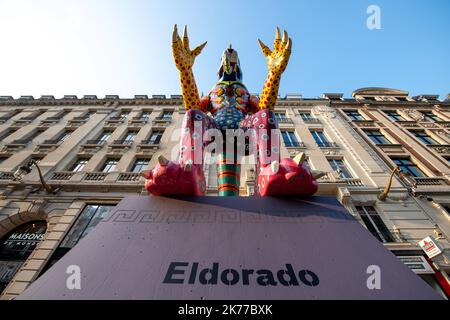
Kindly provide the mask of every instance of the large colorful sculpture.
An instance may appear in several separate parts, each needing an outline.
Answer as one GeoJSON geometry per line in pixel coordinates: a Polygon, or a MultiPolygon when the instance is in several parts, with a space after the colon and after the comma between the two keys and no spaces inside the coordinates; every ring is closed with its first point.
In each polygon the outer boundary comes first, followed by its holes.
{"type": "Polygon", "coordinates": [[[251,132],[250,139],[254,139],[254,148],[250,148],[251,143],[226,148],[225,143],[217,158],[218,190],[221,196],[239,196],[239,180],[240,172],[238,148],[248,148],[246,154],[253,154],[256,159],[256,182],[255,193],[262,196],[294,196],[311,195],[317,191],[318,187],[317,179],[325,173],[310,170],[303,153],[299,153],[294,159],[288,158],[280,159],[279,138],[273,138],[273,132],[277,132],[278,125],[273,110],[277,99],[281,76],[285,70],[291,54],[292,42],[285,30],[282,39],[278,27],[272,51],[258,38],[264,56],[267,60],[268,72],[260,98],[250,95],[242,81],[243,75],[237,52],[231,46],[223,52],[220,67],[218,72],[219,80],[207,96],[200,98],[192,69],[195,60],[205,46],[206,42],[191,51],[186,26],[181,40],[175,24],[173,32],[172,48],[176,67],[179,70],[183,100],[186,112],[182,125],[182,135],[178,161],[170,161],[159,155],[157,166],[153,170],[142,172],[146,179],[146,188],[149,193],[156,195],[204,195],[206,188],[203,159],[205,146],[204,133],[208,130],[215,129],[223,134],[225,142],[230,130],[241,129],[241,132],[251,132]]]}

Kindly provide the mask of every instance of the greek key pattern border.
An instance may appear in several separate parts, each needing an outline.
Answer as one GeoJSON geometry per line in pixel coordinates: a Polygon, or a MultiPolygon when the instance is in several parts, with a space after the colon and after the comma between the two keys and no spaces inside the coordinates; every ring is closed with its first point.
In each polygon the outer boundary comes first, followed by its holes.
{"type": "Polygon", "coordinates": [[[326,210],[328,211],[317,210],[312,213],[299,211],[283,210],[269,210],[261,212],[248,212],[236,210],[228,210],[201,210],[194,212],[179,210],[114,210],[103,219],[102,222],[116,222],[139,223],[163,223],[167,224],[174,223],[271,223],[285,223],[289,224],[296,223],[321,223],[329,221],[347,223],[354,220],[351,215],[343,212],[326,210]]]}

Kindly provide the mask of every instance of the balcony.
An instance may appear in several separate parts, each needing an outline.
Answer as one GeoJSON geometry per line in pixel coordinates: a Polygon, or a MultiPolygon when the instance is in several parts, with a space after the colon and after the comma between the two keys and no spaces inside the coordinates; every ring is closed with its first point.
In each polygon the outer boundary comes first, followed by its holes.
{"type": "Polygon", "coordinates": [[[170,124],[172,120],[172,117],[165,117],[159,116],[161,117],[157,117],[152,121],[153,125],[170,124]]]}
{"type": "Polygon", "coordinates": [[[395,121],[396,124],[403,127],[408,128],[415,128],[420,127],[418,123],[415,121],[409,121],[404,120],[400,121],[395,121]]]}
{"type": "Polygon", "coordinates": [[[358,127],[366,128],[370,127],[368,128],[376,127],[375,122],[376,121],[370,120],[355,120],[351,122],[358,127]]]}
{"type": "Polygon", "coordinates": [[[46,140],[38,145],[36,148],[36,151],[41,151],[50,152],[56,149],[62,142],[61,140],[56,140],[56,139],[54,140],[46,140]]]}
{"type": "Polygon", "coordinates": [[[84,143],[81,145],[86,146],[95,146],[104,145],[106,142],[106,140],[100,140],[97,139],[93,140],[88,140],[84,143]]]}
{"type": "Polygon", "coordinates": [[[124,173],[120,173],[118,177],[117,181],[126,182],[135,182],[139,181],[141,176],[140,177],[139,173],[130,172],[126,172],[124,173]]]}
{"type": "Polygon", "coordinates": [[[0,123],[4,123],[8,121],[8,120],[12,118],[10,117],[0,117],[0,123]]]}
{"type": "Polygon", "coordinates": [[[310,118],[302,118],[303,122],[309,124],[320,124],[321,122],[318,118],[312,117],[308,117],[310,118]]]}
{"type": "Polygon", "coordinates": [[[102,149],[106,142],[105,140],[100,140],[97,139],[93,140],[88,140],[80,145],[80,152],[88,154],[92,154],[102,149]]]}
{"type": "Polygon", "coordinates": [[[339,146],[334,142],[319,142],[317,143],[319,147],[320,148],[339,148],[339,146]]]}
{"type": "Polygon", "coordinates": [[[109,174],[106,172],[89,172],[91,173],[86,173],[86,174],[83,179],[83,180],[88,181],[104,181],[106,177],[109,174]]]}
{"type": "Polygon", "coordinates": [[[108,146],[109,152],[112,152],[121,154],[126,152],[132,146],[133,142],[132,140],[115,140],[108,146]]]}
{"type": "Polygon", "coordinates": [[[443,121],[436,121],[437,124],[445,128],[450,128],[450,121],[445,121],[441,120],[443,121]]]}
{"type": "Polygon", "coordinates": [[[109,145],[112,146],[128,146],[132,144],[133,142],[133,140],[129,140],[119,139],[120,140],[115,140],[109,145]]]}
{"type": "Polygon", "coordinates": [[[294,141],[296,142],[285,142],[286,149],[287,148],[306,148],[306,145],[302,142],[294,141]]]}
{"type": "Polygon", "coordinates": [[[160,145],[158,144],[151,143],[147,140],[143,140],[138,144],[137,145],[137,152],[144,154],[152,154],[157,150],[159,149],[160,145]]]}
{"type": "Polygon", "coordinates": [[[445,178],[435,177],[414,177],[414,179],[416,182],[417,186],[447,186],[448,184],[447,180],[445,178]]]}
{"type": "Polygon", "coordinates": [[[41,126],[49,127],[50,126],[59,122],[62,119],[59,117],[48,117],[48,118],[41,120],[40,125],[41,126]]]}
{"type": "Polygon", "coordinates": [[[127,118],[118,116],[114,117],[111,117],[105,120],[105,126],[112,128],[115,128],[119,126],[127,121],[127,118]]]}
{"type": "Polygon", "coordinates": [[[75,173],[76,172],[68,171],[62,171],[60,172],[54,172],[50,179],[51,180],[67,181],[70,180],[75,173]]]}
{"type": "Polygon", "coordinates": [[[284,118],[276,118],[276,121],[280,124],[293,124],[293,120],[292,119],[283,117],[284,118]]]}
{"type": "Polygon", "coordinates": [[[16,139],[9,143],[4,144],[9,147],[11,146],[12,147],[22,146],[22,147],[26,146],[29,142],[31,140],[27,139],[16,139]]]}
{"type": "Polygon", "coordinates": [[[78,127],[79,126],[87,122],[90,117],[91,116],[78,116],[73,118],[68,121],[68,126],[78,127]]]}
{"type": "Polygon", "coordinates": [[[131,118],[130,124],[134,125],[135,124],[139,125],[146,124],[148,122],[149,118],[150,117],[135,117],[131,118]]]}
{"type": "Polygon", "coordinates": [[[343,178],[338,181],[346,182],[345,183],[350,187],[363,187],[364,185],[360,179],[358,178],[343,178]]]}
{"type": "Polygon", "coordinates": [[[34,118],[32,120],[30,117],[27,117],[23,118],[15,120],[14,121],[12,125],[15,126],[21,127],[31,123],[32,122],[34,118]]]}
{"type": "Polygon", "coordinates": [[[450,145],[433,144],[429,144],[426,146],[440,154],[450,154],[450,145]]]}
{"type": "Polygon", "coordinates": [[[14,176],[12,172],[0,172],[0,180],[14,180],[14,176]]]}

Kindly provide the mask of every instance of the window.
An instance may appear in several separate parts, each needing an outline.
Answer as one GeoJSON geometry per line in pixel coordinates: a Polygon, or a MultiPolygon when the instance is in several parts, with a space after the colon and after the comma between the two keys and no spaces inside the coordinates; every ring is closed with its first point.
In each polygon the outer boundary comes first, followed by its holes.
{"type": "Polygon", "coordinates": [[[147,142],[149,144],[159,144],[160,141],[163,134],[163,131],[152,131],[152,132],[147,142]]]}
{"type": "Polygon", "coordinates": [[[87,204],[66,236],[62,241],[58,248],[55,251],[47,264],[44,268],[41,274],[47,270],[68,252],[72,248],[96,226],[106,215],[115,205],[95,204],[87,204]]]}
{"type": "Polygon", "coordinates": [[[58,141],[62,143],[63,142],[67,140],[70,136],[72,133],[73,132],[69,130],[65,130],[67,131],[64,131],[62,135],[58,138],[58,141]]]}
{"type": "Polygon", "coordinates": [[[119,115],[120,119],[122,120],[126,120],[128,117],[130,112],[126,110],[123,110],[119,115]]]}
{"type": "Polygon", "coordinates": [[[147,120],[150,118],[151,111],[143,111],[141,114],[141,118],[147,120]]]}
{"type": "Polygon", "coordinates": [[[394,121],[404,121],[406,120],[395,111],[384,111],[386,115],[392,119],[394,121]]]}
{"type": "Polygon", "coordinates": [[[405,97],[394,97],[399,101],[405,101],[405,102],[409,100],[405,97]]]}
{"type": "Polygon", "coordinates": [[[82,170],[86,165],[88,163],[89,159],[85,158],[79,158],[81,159],[77,159],[75,163],[73,165],[70,171],[74,172],[78,172],[82,170]]]}
{"type": "Polygon", "coordinates": [[[288,119],[285,112],[276,112],[275,115],[276,120],[279,122],[286,122],[288,119]]]}
{"type": "Polygon", "coordinates": [[[376,144],[380,144],[383,145],[387,144],[391,144],[391,142],[378,130],[364,130],[364,131],[369,138],[376,144]]]}
{"type": "Polygon", "coordinates": [[[118,163],[119,162],[118,159],[107,159],[104,164],[101,170],[101,171],[106,173],[111,172],[115,170],[118,163]]]}
{"type": "Polygon", "coordinates": [[[295,132],[291,131],[282,131],[282,136],[286,147],[295,147],[300,146],[300,143],[299,143],[297,138],[295,132]]]}
{"type": "Polygon", "coordinates": [[[401,171],[405,174],[409,173],[412,177],[422,177],[426,176],[424,172],[413,162],[408,158],[392,158],[393,162],[398,166],[401,171]]]}
{"type": "Polygon", "coordinates": [[[34,132],[24,139],[25,140],[31,141],[42,133],[45,130],[38,129],[34,131],[34,132]]]}
{"type": "Polygon", "coordinates": [[[2,140],[9,136],[10,135],[17,131],[18,130],[14,128],[14,129],[9,128],[6,130],[1,134],[0,135],[0,140],[2,140]]]}
{"type": "Polygon", "coordinates": [[[39,242],[43,240],[46,231],[47,225],[46,221],[33,221],[20,226],[8,234],[0,240],[0,293],[2,292],[26,260],[36,247],[39,242]]]}
{"type": "Polygon", "coordinates": [[[111,135],[111,132],[109,131],[104,131],[98,138],[98,142],[100,143],[104,143],[108,140],[111,135]]]}
{"type": "Polygon", "coordinates": [[[311,130],[311,133],[315,141],[319,147],[326,147],[330,146],[330,143],[327,139],[323,131],[319,130],[311,130]]]}
{"type": "Polygon", "coordinates": [[[440,118],[431,111],[420,111],[423,115],[425,120],[431,122],[438,122],[443,120],[440,118]]]}
{"type": "Polygon", "coordinates": [[[171,120],[172,118],[173,112],[171,111],[164,111],[161,117],[164,120],[171,120]]]}
{"type": "Polygon", "coordinates": [[[133,165],[131,172],[138,173],[146,169],[150,162],[150,159],[136,159],[135,163],[133,165]]]}
{"type": "Polygon", "coordinates": [[[352,120],[357,121],[361,121],[366,119],[357,111],[355,110],[347,110],[345,111],[344,111],[347,116],[348,117],[352,120]]]}
{"type": "Polygon", "coordinates": [[[329,159],[328,161],[333,170],[338,173],[338,177],[342,179],[351,179],[352,177],[343,160],[337,159],[329,159]]]}
{"type": "Polygon", "coordinates": [[[137,132],[133,131],[129,131],[126,135],[123,140],[123,144],[131,144],[134,140],[135,136],[136,138],[137,132]]]}
{"type": "Polygon", "coordinates": [[[310,112],[301,112],[299,113],[301,117],[304,122],[310,122],[316,120],[316,118],[312,116],[310,112]]]}
{"type": "Polygon", "coordinates": [[[436,140],[429,136],[425,131],[421,130],[413,130],[411,131],[410,131],[413,135],[423,143],[426,144],[435,145],[439,144],[436,140]]]}
{"type": "Polygon", "coordinates": [[[368,96],[364,97],[365,100],[376,101],[376,98],[371,96],[368,96]]]}
{"type": "Polygon", "coordinates": [[[395,242],[394,238],[373,206],[356,206],[356,209],[366,227],[379,241],[384,243],[389,242],[395,242]]]}

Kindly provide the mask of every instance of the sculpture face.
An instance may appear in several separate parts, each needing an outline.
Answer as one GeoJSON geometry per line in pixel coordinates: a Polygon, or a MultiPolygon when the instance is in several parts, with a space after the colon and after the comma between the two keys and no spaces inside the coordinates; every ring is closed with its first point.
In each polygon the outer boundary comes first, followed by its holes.
{"type": "Polygon", "coordinates": [[[237,51],[231,48],[231,44],[230,47],[223,52],[221,60],[221,64],[218,73],[219,81],[242,81],[242,71],[240,67],[240,64],[237,51]]]}

